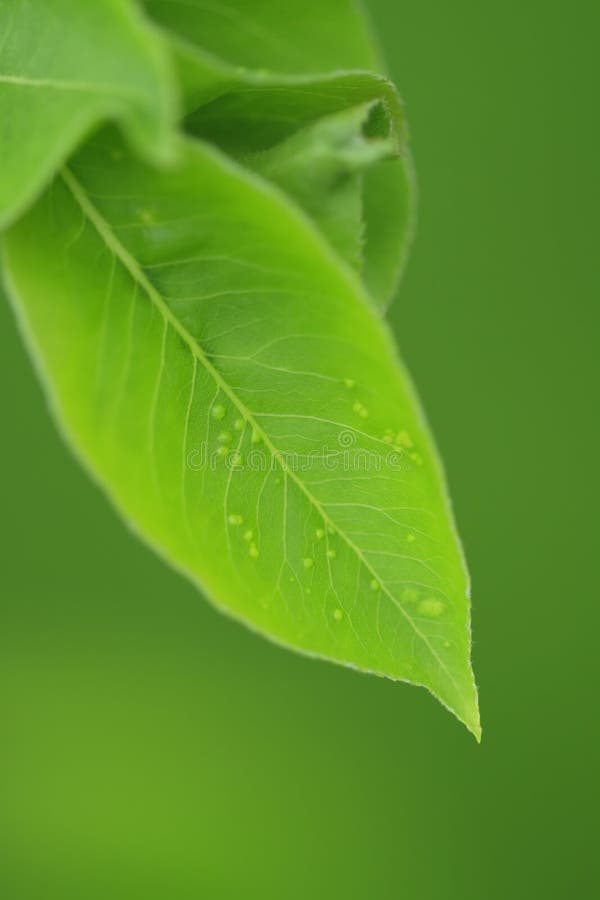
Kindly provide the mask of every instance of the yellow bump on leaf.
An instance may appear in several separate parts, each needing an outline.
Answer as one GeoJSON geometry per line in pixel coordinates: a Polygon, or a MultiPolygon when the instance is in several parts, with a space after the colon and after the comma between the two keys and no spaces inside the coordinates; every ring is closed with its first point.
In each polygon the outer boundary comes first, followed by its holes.
{"type": "Polygon", "coordinates": [[[239,514],[230,514],[228,517],[228,521],[231,525],[238,526],[243,524],[243,517],[239,514]]]}
{"type": "Polygon", "coordinates": [[[409,434],[406,430],[400,430],[396,436],[396,443],[407,449],[412,449],[414,445],[412,440],[409,434]]]}
{"type": "Polygon", "coordinates": [[[441,601],[434,598],[428,598],[420,601],[418,608],[418,614],[428,618],[437,618],[444,612],[445,604],[441,601]]]}

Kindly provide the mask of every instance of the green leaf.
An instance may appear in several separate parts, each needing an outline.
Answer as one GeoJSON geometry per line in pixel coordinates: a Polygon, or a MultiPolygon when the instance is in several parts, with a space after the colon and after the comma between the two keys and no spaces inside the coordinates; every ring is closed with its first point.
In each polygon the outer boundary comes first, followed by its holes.
{"type": "Polygon", "coordinates": [[[83,150],[32,211],[4,237],[4,257],[10,294],[55,413],[73,447],[132,527],[166,559],[200,585],[219,607],[289,648],[428,688],[479,737],[477,698],[470,663],[468,579],[437,455],[418,403],[385,325],[372,309],[360,283],[307,216],[279,190],[200,142],[184,142],[177,170],[160,172],[131,159],[115,134],[107,132],[83,150]]]}
{"type": "MultiPolygon", "coordinates": [[[[289,154],[288,148],[279,146],[292,139],[294,147],[321,139],[333,146],[330,124],[318,121],[349,113],[360,105],[378,109],[379,127],[390,139],[389,152],[398,156],[394,165],[381,165],[382,153],[372,154],[367,168],[363,154],[364,177],[357,175],[352,186],[346,185],[346,206],[354,209],[346,224],[348,241],[354,246],[350,254],[358,268],[364,267],[371,294],[378,308],[385,309],[394,293],[407,256],[414,227],[415,191],[413,170],[407,146],[407,130],[402,102],[393,84],[384,77],[369,29],[355,4],[342,0],[323,9],[322,2],[277,2],[173,3],[162,0],[147,0],[146,7],[170,36],[189,115],[185,123],[190,133],[217,145],[237,159],[246,161],[249,154],[272,152],[275,157],[289,154]]],[[[331,221],[331,209],[340,209],[340,193],[335,188],[322,195],[324,214],[301,202],[321,226],[331,221]]],[[[307,157],[303,175],[315,187],[316,180],[307,157]]],[[[339,250],[333,229],[324,227],[325,234],[339,250]]],[[[293,182],[297,186],[303,177],[300,162],[293,182]]],[[[291,190],[295,198],[308,191],[291,190]]],[[[269,166],[263,166],[263,175],[270,177],[269,166]]]]}
{"type": "Polygon", "coordinates": [[[354,0],[337,0],[325,3],[320,0],[233,0],[210,0],[186,0],[180,3],[169,0],[144,0],[144,5],[155,20],[178,35],[181,39],[204,49],[215,56],[252,70],[266,69],[281,73],[298,74],[356,69],[377,70],[380,66],[377,50],[363,14],[354,0]]]}
{"type": "Polygon", "coordinates": [[[172,126],[177,112],[170,70],[162,43],[134,6],[124,0],[95,0],[89,3],[78,0],[0,0],[0,226],[14,220],[32,200],[79,141],[100,121],[107,118],[120,120],[133,146],[144,156],[163,163],[173,155],[172,126]]]}
{"type": "Polygon", "coordinates": [[[244,165],[259,173],[287,192],[312,218],[340,255],[363,277],[369,293],[382,307],[395,294],[413,236],[415,214],[414,205],[415,191],[410,158],[407,152],[402,160],[394,158],[394,143],[389,130],[389,120],[380,114],[381,104],[377,101],[319,119],[267,151],[242,157],[244,165]]]}
{"type": "Polygon", "coordinates": [[[358,271],[362,269],[364,239],[363,232],[363,174],[376,163],[393,155],[393,143],[386,131],[378,135],[370,135],[369,130],[370,119],[377,113],[378,105],[369,104],[320,119],[269,150],[243,158],[244,165],[271,181],[292,197],[311,217],[341,256],[358,271]]]}
{"type": "Polygon", "coordinates": [[[416,227],[416,209],[417,191],[412,159],[409,151],[405,150],[400,158],[383,160],[365,172],[363,181],[362,210],[365,230],[361,274],[371,296],[376,298],[378,307],[385,308],[396,293],[406,266],[416,227]]]}

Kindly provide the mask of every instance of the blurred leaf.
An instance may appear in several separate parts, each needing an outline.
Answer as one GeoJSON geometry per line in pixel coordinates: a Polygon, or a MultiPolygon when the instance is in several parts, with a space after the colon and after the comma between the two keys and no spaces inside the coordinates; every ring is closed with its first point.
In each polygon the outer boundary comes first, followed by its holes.
{"type": "Polygon", "coordinates": [[[281,73],[302,74],[357,69],[376,71],[380,66],[379,56],[362,10],[354,0],[287,0],[286,4],[277,0],[211,0],[188,0],[184,3],[170,0],[143,0],[144,5],[155,20],[185,41],[219,58],[250,70],[270,70],[281,73]]]}
{"type": "Polygon", "coordinates": [[[427,687],[479,737],[477,698],[470,665],[468,580],[437,456],[417,401],[384,325],[372,310],[359,280],[339,259],[312,222],[277,189],[199,141],[182,142],[179,168],[162,173],[135,161],[112,131],[86,146],[33,209],[4,238],[5,262],[11,296],[57,417],[72,445],[124,516],[160,554],[204,588],[218,606],[284,645],[364,670],[427,687]]]}
{"type": "Polygon", "coordinates": [[[120,120],[132,144],[141,154],[158,162],[168,160],[173,150],[171,129],[176,113],[170,71],[161,42],[128,0],[96,0],[92,3],[83,3],[78,0],[0,0],[0,225],[9,223],[29,204],[73,148],[100,120],[107,118],[120,120]]]}
{"type": "MultiPolygon", "coordinates": [[[[289,154],[291,148],[280,146],[290,139],[296,152],[302,144],[307,152],[305,162],[297,161],[293,183],[277,181],[298,199],[315,192],[317,179],[311,165],[321,140],[325,157],[339,155],[333,133],[351,120],[355,107],[370,104],[372,115],[370,121],[379,136],[389,137],[389,154],[373,153],[368,161],[363,152],[362,172],[345,184],[343,194],[329,190],[320,205],[302,203],[320,225],[331,222],[331,210],[353,209],[343,227],[353,248],[350,254],[357,269],[364,269],[376,306],[384,310],[393,297],[407,255],[414,227],[415,188],[412,165],[407,148],[407,130],[402,101],[390,80],[380,74],[382,67],[366,22],[356,5],[346,0],[327,4],[294,0],[285,4],[271,0],[250,3],[238,0],[228,3],[173,3],[162,0],[145,0],[148,10],[167,31],[177,63],[188,116],[185,125],[193,135],[212,142],[236,158],[246,162],[248,155],[271,151],[276,159],[289,154]],[[397,158],[395,165],[382,165],[382,157],[394,154],[397,158]],[[332,118],[346,112],[350,118],[332,118]]],[[[334,246],[340,248],[332,227],[323,229],[334,246]]],[[[262,174],[270,178],[270,165],[261,165],[262,174]]]]}
{"type": "Polygon", "coordinates": [[[325,117],[302,129],[271,149],[244,158],[243,163],[288,193],[311,217],[341,256],[359,272],[362,266],[364,236],[362,194],[363,174],[379,161],[393,155],[393,143],[386,131],[379,135],[368,135],[369,120],[378,107],[370,104],[325,117]]]}
{"type": "Polygon", "coordinates": [[[364,174],[363,189],[363,218],[365,230],[364,234],[361,273],[369,293],[385,306],[394,297],[407,262],[416,226],[416,211],[417,191],[411,155],[407,149],[400,158],[384,159],[369,168],[364,174]]]}

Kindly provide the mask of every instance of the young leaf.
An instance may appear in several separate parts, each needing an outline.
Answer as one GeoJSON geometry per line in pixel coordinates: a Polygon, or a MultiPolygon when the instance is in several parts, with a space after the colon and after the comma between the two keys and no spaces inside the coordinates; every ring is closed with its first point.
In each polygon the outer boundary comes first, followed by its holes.
{"type": "MultiPolygon", "coordinates": [[[[323,9],[323,3],[292,1],[286,4],[267,2],[248,4],[240,0],[229,3],[173,3],[162,0],[147,0],[147,9],[168,32],[178,66],[188,117],[185,124],[190,133],[217,145],[239,160],[268,150],[279,156],[289,151],[278,146],[292,139],[295,143],[332,137],[330,124],[318,122],[367,104],[379,114],[378,130],[390,137],[390,151],[398,157],[393,165],[381,165],[381,153],[373,154],[363,174],[354,178],[351,204],[357,213],[351,235],[346,222],[347,239],[361,250],[360,260],[377,307],[384,310],[394,294],[407,255],[414,228],[415,194],[413,169],[407,147],[407,133],[403,105],[393,84],[378,73],[381,68],[371,35],[355,4],[342,0],[323,9]],[[295,138],[299,129],[307,132],[305,138],[295,138]]],[[[306,206],[321,226],[330,220],[329,210],[340,207],[336,189],[323,196],[324,216],[306,206]]],[[[315,182],[308,158],[304,166],[304,177],[315,182]]],[[[302,179],[302,163],[298,161],[296,183],[302,179]]],[[[332,239],[332,230],[325,227],[325,234],[332,239]]],[[[270,177],[266,166],[263,175],[270,177]]]]}
{"type": "Polygon", "coordinates": [[[171,75],[162,43],[128,0],[97,0],[87,3],[74,0],[0,0],[0,226],[9,223],[28,205],[77,143],[100,119],[111,118],[120,120],[131,142],[140,153],[159,162],[171,157],[173,150],[171,129],[176,113],[171,75]]]}
{"type": "Polygon", "coordinates": [[[144,5],[155,20],[182,38],[220,58],[252,70],[268,69],[275,72],[293,74],[359,69],[376,71],[379,67],[378,54],[364,16],[354,0],[339,0],[324,3],[320,0],[234,0],[223,1],[188,0],[184,3],[167,0],[143,0],[144,5]]]}
{"type": "Polygon", "coordinates": [[[376,163],[393,155],[394,147],[388,133],[368,135],[369,120],[377,109],[377,105],[369,104],[320,119],[269,150],[244,158],[244,164],[288,193],[309,214],[341,256],[357,271],[361,271],[363,259],[363,174],[376,163]]]}
{"type": "Polygon", "coordinates": [[[303,213],[280,191],[200,142],[184,142],[176,171],[158,172],[130,158],[116,136],[106,133],[84,149],[31,212],[4,237],[4,256],[10,293],[57,417],[74,447],[127,520],[158,552],[202,586],[220,607],[286,646],[361,669],[427,687],[479,737],[477,698],[470,663],[468,580],[436,452],[409,380],[398,359],[386,327],[370,307],[360,283],[303,213]]]}
{"type": "Polygon", "coordinates": [[[363,175],[362,210],[365,231],[361,275],[371,297],[377,298],[377,307],[385,309],[397,290],[406,265],[416,226],[416,209],[417,191],[412,159],[409,151],[405,150],[400,158],[382,160],[376,165],[370,167],[363,175]]]}

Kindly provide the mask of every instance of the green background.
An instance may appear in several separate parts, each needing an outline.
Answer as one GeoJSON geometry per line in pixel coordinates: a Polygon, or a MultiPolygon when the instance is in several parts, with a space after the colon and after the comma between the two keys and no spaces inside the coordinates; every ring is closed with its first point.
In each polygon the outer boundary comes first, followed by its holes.
{"type": "Polygon", "coordinates": [[[129,535],[57,438],[5,303],[0,304],[2,548],[0,622],[0,893],[3,898],[173,898],[474,900],[588,897],[596,893],[598,707],[594,682],[599,630],[597,507],[593,492],[598,438],[597,410],[591,388],[597,364],[599,262],[598,229],[597,4],[588,3],[372,0],[370,4],[394,76],[408,104],[421,196],[418,240],[391,319],[441,446],[472,573],[476,672],[481,694],[484,736],[481,746],[425,692],[287,654],[223,618],[129,535]]]}

